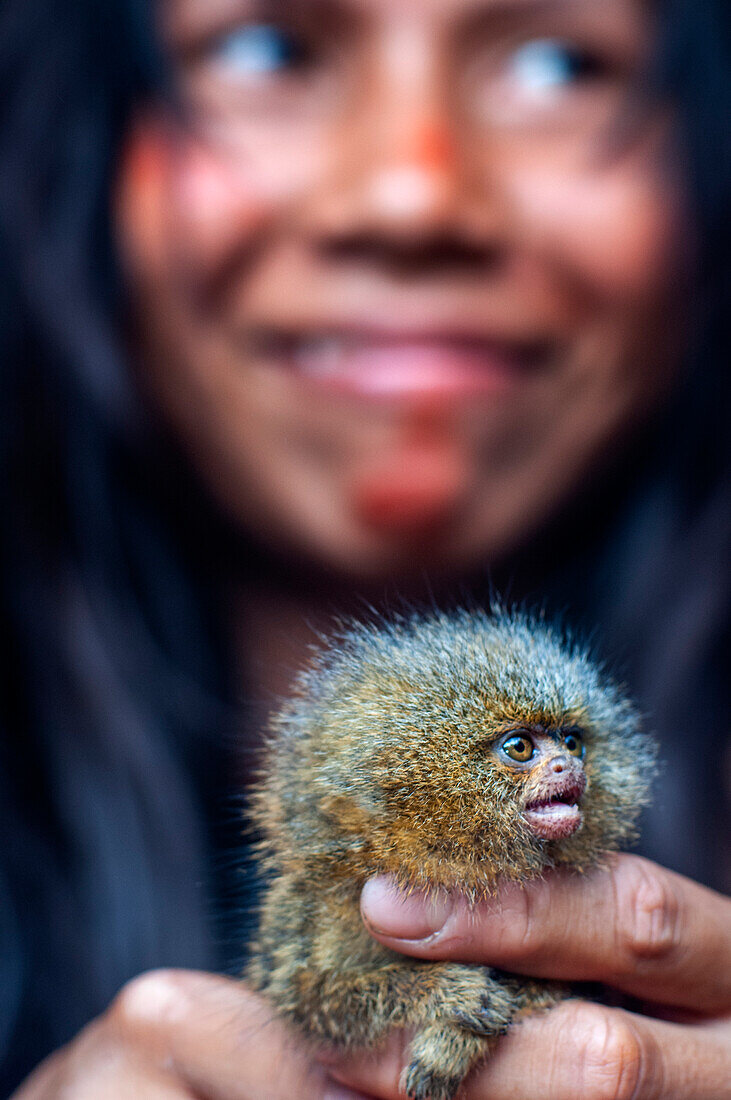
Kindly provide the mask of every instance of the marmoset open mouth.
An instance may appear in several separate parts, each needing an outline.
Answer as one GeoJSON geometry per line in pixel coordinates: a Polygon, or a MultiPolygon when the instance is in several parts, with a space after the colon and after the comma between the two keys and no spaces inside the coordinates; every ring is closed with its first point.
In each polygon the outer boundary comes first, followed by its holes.
{"type": "Polygon", "coordinates": [[[579,786],[572,786],[564,790],[533,801],[527,804],[523,813],[524,820],[533,834],[544,839],[555,840],[570,836],[580,828],[583,818],[578,803],[583,792],[579,786]]]}

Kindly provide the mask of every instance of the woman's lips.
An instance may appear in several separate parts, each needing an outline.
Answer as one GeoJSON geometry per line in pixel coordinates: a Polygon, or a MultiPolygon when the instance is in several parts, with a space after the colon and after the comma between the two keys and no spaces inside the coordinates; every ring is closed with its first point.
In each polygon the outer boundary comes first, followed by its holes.
{"type": "Polygon", "coordinates": [[[357,462],[345,479],[344,491],[350,512],[357,523],[375,535],[413,544],[413,540],[433,536],[437,546],[440,533],[448,530],[469,491],[474,464],[454,413],[469,407],[470,401],[492,401],[511,391],[517,381],[549,360],[551,352],[547,341],[503,339],[488,332],[462,328],[400,329],[390,325],[328,327],[324,325],[293,330],[265,325],[251,329],[245,337],[247,352],[314,394],[363,401],[389,407],[396,415],[378,451],[357,462]]]}
{"type": "Polygon", "coordinates": [[[464,398],[499,394],[506,391],[524,371],[535,366],[544,352],[536,345],[507,344],[483,338],[446,335],[401,335],[373,333],[336,333],[302,336],[270,335],[259,342],[260,355],[294,372],[309,384],[350,395],[384,400],[417,399],[421,397],[464,398]]]}

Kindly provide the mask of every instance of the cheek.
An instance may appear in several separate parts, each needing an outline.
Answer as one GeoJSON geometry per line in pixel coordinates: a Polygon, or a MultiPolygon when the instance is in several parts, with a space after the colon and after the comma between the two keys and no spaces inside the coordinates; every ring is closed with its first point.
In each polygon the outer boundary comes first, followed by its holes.
{"type": "Polygon", "coordinates": [[[235,174],[201,145],[179,138],[159,123],[143,121],[133,128],[123,154],[117,187],[117,221],[122,251],[127,260],[133,283],[145,285],[155,281],[164,290],[173,283],[178,264],[184,257],[202,274],[216,267],[233,238],[251,234],[267,212],[268,200],[240,172],[235,174]]]}
{"type": "Polygon", "coordinates": [[[152,117],[140,120],[130,133],[121,161],[116,194],[116,221],[118,244],[135,308],[139,355],[133,367],[142,392],[192,449],[213,446],[222,432],[219,426],[223,413],[234,405],[231,390],[236,381],[220,353],[214,319],[198,307],[209,285],[233,253],[239,257],[252,250],[261,227],[269,221],[276,203],[265,191],[200,144],[152,117]]]}
{"type": "Polygon", "coordinates": [[[154,118],[143,118],[133,127],[123,152],[116,191],[116,214],[122,252],[130,266],[133,279],[145,283],[147,275],[174,285],[181,263],[202,286],[253,241],[259,229],[281,217],[287,206],[307,189],[317,168],[318,157],[294,157],[294,143],[265,147],[263,140],[236,154],[213,147],[154,118]]]}
{"type": "Polygon", "coordinates": [[[567,272],[576,284],[592,296],[620,302],[647,301],[664,292],[677,264],[677,234],[680,200],[672,183],[655,163],[657,155],[646,150],[620,162],[569,167],[565,165],[525,166],[512,175],[512,200],[527,236],[552,265],[567,272]]]}

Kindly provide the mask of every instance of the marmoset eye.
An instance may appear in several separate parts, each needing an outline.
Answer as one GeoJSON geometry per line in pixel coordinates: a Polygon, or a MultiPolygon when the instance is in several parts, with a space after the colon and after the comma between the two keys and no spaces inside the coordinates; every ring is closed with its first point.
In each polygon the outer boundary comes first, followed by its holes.
{"type": "Polygon", "coordinates": [[[563,742],[566,749],[570,755],[580,758],[584,757],[584,743],[582,738],[577,732],[570,732],[563,735],[563,742]]]}
{"type": "Polygon", "coordinates": [[[526,734],[515,734],[504,740],[500,747],[501,751],[511,759],[518,762],[528,762],[533,756],[535,751],[535,747],[531,738],[526,734]]]}

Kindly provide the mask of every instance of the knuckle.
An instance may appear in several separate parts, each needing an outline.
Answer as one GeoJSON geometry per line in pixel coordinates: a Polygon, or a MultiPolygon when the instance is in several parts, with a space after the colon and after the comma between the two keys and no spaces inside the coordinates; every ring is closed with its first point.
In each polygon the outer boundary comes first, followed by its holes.
{"type": "Polygon", "coordinates": [[[580,1060],[579,1071],[580,1088],[578,1094],[585,1100],[637,1100],[642,1082],[645,1078],[646,1054],[641,1037],[624,1013],[588,1007],[582,1009],[578,1048],[580,1060]]]}
{"type": "Polygon", "coordinates": [[[497,947],[501,958],[507,963],[512,960],[527,961],[541,954],[547,943],[547,925],[545,907],[541,901],[542,893],[536,898],[536,892],[530,889],[511,890],[508,897],[501,904],[499,931],[497,937],[491,928],[490,949],[497,947]]]}
{"type": "Polygon", "coordinates": [[[147,1035],[152,1031],[165,1030],[168,1026],[184,1017],[188,1010],[189,1000],[184,976],[177,971],[160,969],[145,973],[132,979],[121,989],[108,1011],[108,1021],[122,1038],[133,1039],[141,1033],[147,1035]]]}
{"type": "Polygon", "coordinates": [[[674,889],[670,878],[642,859],[633,858],[623,862],[622,869],[616,877],[621,957],[629,958],[630,964],[637,960],[664,958],[673,953],[680,945],[681,911],[680,901],[674,889]]]}
{"type": "Polygon", "coordinates": [[[543,921],[537,918],[537,906],[533,892],[527,890],[520,893],[520,902],[518,906],[518,913],[520,918],[516,923],[514,930],[516,938],[516,945],[520,950],[522,954],[528,954],[541,948],[544,937],[541,930],[545,927],[543,921]]]}

